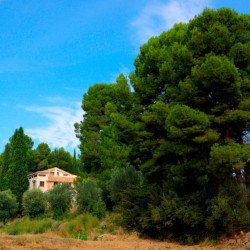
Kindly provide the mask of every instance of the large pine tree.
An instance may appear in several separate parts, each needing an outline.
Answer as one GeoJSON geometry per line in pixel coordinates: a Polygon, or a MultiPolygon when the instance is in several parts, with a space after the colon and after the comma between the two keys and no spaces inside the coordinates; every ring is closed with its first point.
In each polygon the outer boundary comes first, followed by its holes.
{"type": "MultiPolygon", "coordinates": [[[[186,24],[177,24],[173,28],[157,37],[152,38],[140,48],[140,52],[135,61],[135,71],[129,76],[134,92],[124,91],[124,96],[132,96],[132,105],[124,112],[117,107],[117,100],[112,98],[115,85],[100,86],[96,85],[90,88],[88,94],[84,96],[83,107],[86,112],[85,119],[81,124],[81,148],[83,163],[94,151],[98,157],[98,172],[107,165],[113,168],[132,165],[143,173],[143,184],[123,190],[120,201],[116,205],[122,213],[128,227],[132,226],[145,233],[155,237],[173,237],[183,240],[198,240],[204,237],[247,228],[250,224],[249,201],[248,195],[250,184],[250,145],[246,143],[246,137],[250,132],[250,15],[238,15],[234,10],[223,8],[218,10],[207,10],[186,24]],[[84,136],[91,132],[92,137],[84,136]]],[[[93,166],[87,170],[96,172],[96,162],[90,159],[93,166]]]]}

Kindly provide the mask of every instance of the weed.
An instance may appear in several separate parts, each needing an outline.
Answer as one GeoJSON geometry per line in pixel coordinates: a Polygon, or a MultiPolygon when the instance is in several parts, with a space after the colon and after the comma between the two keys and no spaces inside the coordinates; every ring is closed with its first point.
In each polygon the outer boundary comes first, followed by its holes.
{"type": "Polygon", "coordinates": [[[84,241],[88,239],[87,235],[85,234],[80,234],[76,235],[71,235],[72,238],[82,240],[84,241]]]}
{"type": "Polygon", "coordinates": [[[58,228],[59,233],[63,235],[63,236],[70,237],[70,235],[75,235],[84,234],[88,235],[92,230],[97,228],[99,225],[99,219],[89,214],[84,214],[76,217],[69,221],[70,220],[64,220],[60,225],[58,228]]]}
{"type": "Polygon", "coordinates": [[[17,219],[10,224],[5,226],[3,229],[3,231],[11,235],[16,235],[28,233],[34,233],[34,234],[47,232],[47,231],[51,230],[52,224],[53,224],[53,220],[49,218],[43,219],[36,219],[32,220],[26,217],[22,217],[24,218],[17,219]]]}

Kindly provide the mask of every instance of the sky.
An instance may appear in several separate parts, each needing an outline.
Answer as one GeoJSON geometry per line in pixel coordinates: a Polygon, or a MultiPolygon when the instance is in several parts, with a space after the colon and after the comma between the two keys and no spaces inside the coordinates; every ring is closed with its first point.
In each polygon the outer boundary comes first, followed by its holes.
{"type": "Polygon", "coordinates": [[[71,152],[79,145],[79,140],[75,137],[73,124],[82,120],[83,112],[81,105],[83,94],[87,92],[88,88],[96,83],[112,83],[120,73],[127,75],[134,70],[133,62],[139,51],[139,47],[151,37],[171,28],[174,23],[186,22],[198,14],[206,7],[216,9],[222,7],[230,7],[241,13],[250,13],[250,0],[132,0],[97,0],[93,1],[81,0],[24,0],[20,1],[12,0],[0,0],[0,122],[0,153],[16,128],[22,126],[27,134],[34,140],[35,146],[42,142],[47,142],[51,148],[62,147],[71,152]]]}

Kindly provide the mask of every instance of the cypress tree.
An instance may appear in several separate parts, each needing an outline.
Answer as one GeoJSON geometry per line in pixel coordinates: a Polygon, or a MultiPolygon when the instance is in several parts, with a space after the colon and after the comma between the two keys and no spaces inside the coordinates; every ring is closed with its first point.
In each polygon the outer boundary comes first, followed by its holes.
{"type": "Polygon", "coordinates": [[[5,190],[7,189],[7,179],[6,175],[8,170],[10,159],[10,144],[8,144],[10,143],[6,144],[5,149],[3,153],[2,172],[1,170],[0,181],[0,190],[4,191],[5,190]]]}
{"type": "Polygon", "coordinates": [[[78,172],[78,167],[77,162],[76,151],[74,148],[74,153],[72,163],[72,173],[77,174],[78,172]]]}
{"type": "Polygon", "coordinates": [[[17,198],[17,200],[19,203],[19,210],[21,209],[21,205],[22,197],[23,193],[28,189],[29,184],[28,177],[27,154],[28,149],[27,144],[25,140],[25,137],[24,132],[22,127],[19,127],[21,128],[15,130],[14,135],[11,137],[10,142],[10,155],[11,155],[10,159],[9,166],[6,177],[7,182],[7,186],[17,198]]]}

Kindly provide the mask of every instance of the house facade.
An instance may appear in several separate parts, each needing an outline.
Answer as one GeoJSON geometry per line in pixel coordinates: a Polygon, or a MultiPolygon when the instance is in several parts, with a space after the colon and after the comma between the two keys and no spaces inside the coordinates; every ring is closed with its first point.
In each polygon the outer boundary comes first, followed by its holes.
{"type": "Polygon", "coordinates": [[[73,183],[77,177],[78,176],[69,173],[59,168],[55,167],[56,168],[51,168],[46,170],[40,171],[35,172],[31,174],[29,174],[29,189],[35,189],[33,188],[39,189],[44,192],[45,192],[51,189],[56,185],[60,183],[67,183],[73,186],[73,183]]]}

